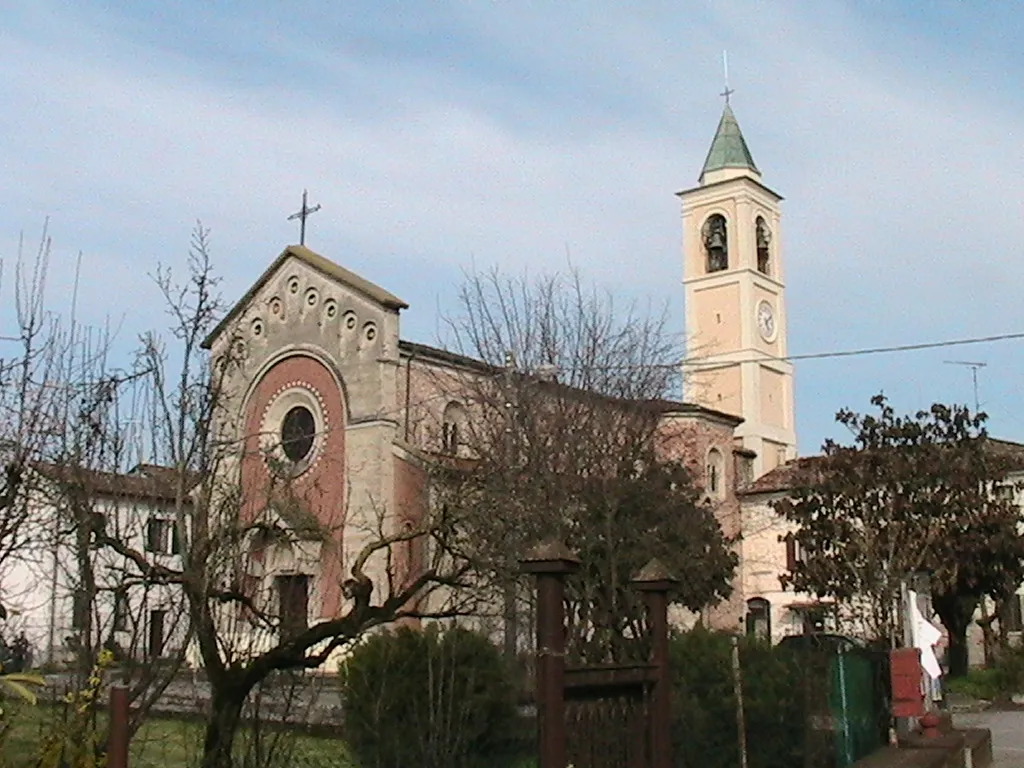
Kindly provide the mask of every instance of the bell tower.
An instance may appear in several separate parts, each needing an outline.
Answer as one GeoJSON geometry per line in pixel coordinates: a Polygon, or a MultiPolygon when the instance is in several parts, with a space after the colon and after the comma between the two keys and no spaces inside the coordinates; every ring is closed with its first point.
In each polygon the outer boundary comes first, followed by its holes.
{"type": "Polygon", "coordinates": [[[735,433],[742,447],[753,451],[755,478],[796,456],[796,445],[792,362],[787,362],[787,323],[780,227],[782,197],[765,185],[727,100],[696,187],[677,193],[682,200],[685,309],[688,348],[684,364],[685,400],[744,418],[735,433]]]}

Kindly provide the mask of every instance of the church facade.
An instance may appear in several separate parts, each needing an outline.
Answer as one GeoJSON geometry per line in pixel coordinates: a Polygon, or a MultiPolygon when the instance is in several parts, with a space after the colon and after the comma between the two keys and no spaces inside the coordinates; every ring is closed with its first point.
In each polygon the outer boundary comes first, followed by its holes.
{"type": "MultiPolygon", "coordinates": [[[[216,439],[236,447],[224,470],[240,484],[240,514],[250,529],[238,584],[257,604],[279,617],[283,633],[344,613],[350,565],[367,544],[384,535],[415,528],[429,503],[428,468],[434,457],[460,455],[460,435],[467,435],[475,413],[464,382],[487,371],[482,362],[401,338],[401,313],[409,305],[394,294],[300,244],[280,253],[206,340],[214,372],[226,371],[216,439]]],[[[739,558],[731,599],[696,616],[673,616],[683,626],[699,621],[716,628],[753,633],[777,641],[781,636],[829,627],[830,605],[784,588],[779,578],[799,559],[788,527],[771,505],[789,492],[812,458],[797,459],[793,366],[788,357],[781,196],[766,185],[728,102],[695,186],[678,193],[682,210],[682,278],[687,336],[683,402],[658,401],[660,443],[666,456],[685,461],[739,558]]],[[[72,580],[45,579],[29,560],[16,565],[21,593],[6,596],[41,657],[49,658],[80,629],[72,580]]],[[[147,553],[158,560],[176,557],[166,506],[173,501],[150,469],[100,481],[118,503],[110,516],[130,520],[147,553]]],[[[164,628],[181,596],[148,594],[105,602],[92,626],[98,633],[120,632],[125,605],[137,614],[138,657],[151,658],[177,642],[179,633],[164,628]]],[[[377,586],[402,582],[421,567],[422,553],[405,542],[367,569],[377,586]]],[[[267,636],[249,639],[254,648],[274,641],[267,636]]]]}

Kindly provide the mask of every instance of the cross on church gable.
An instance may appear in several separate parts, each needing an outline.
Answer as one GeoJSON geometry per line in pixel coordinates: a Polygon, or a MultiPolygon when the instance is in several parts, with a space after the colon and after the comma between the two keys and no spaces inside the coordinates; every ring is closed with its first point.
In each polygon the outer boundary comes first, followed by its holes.
{"type": "Polygon", "coordinates": [[[306,222],[308,217],[321,209],[321,205],[318,204],[311,208],[307,205],[307,190],[303,189],[302,205],[299,211],[289,216],[288,219],[290,221],[298,219],[300,222],[300,245],[304,245],[306,228],[306,222]]]}

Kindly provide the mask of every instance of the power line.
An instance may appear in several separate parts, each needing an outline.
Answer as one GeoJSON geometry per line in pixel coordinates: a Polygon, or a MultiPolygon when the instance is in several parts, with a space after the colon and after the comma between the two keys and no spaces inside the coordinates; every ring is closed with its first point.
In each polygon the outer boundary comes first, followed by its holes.
{"type": "MultiPolygon", "coordinates": [[[[1024,339],[1024,331],[986,336],[928,342],[846,350],[836,350],[779,357],[765,353],[750,357],[709,359],[709,357],[696,357],[682,360],[682,368],[717,368],[739,363],[771,361],[792,362],[806,360],[838,358],[915,351],[1024,339]]],[[[680,368],[680,363],[658,363],[649,365],[637,364],[605,365],[595,364],[577,368],[567,367],[560,370],[570,373],[579,370],[606,371],[619,370],[626,371],[631,370],[676,369],[680,368]]]]}
{"type": "Polygon", "coordinates": [[[930,342],[853,350],[800,355],[792,356],[785,359],[792,360],[853,356],[871,354],[909,351],[984,343],[1018,339],[1024,339],[1024,332],[1019,332],[980,337],[930,342]]]}
{"type": "Polygon", "coordinates": [[[756,362],[764,360],[792,361],[860,356],[875,354],[905,352],[1003,341],[1024,339],[1024,332],[1017,332],[979,337],[889,346],[793,355],[785,357],[778,357],[767,355],[738,360],[734,359],[710,361],[684,361],[685,367],[715,367],[742,362],[756,362]]]}

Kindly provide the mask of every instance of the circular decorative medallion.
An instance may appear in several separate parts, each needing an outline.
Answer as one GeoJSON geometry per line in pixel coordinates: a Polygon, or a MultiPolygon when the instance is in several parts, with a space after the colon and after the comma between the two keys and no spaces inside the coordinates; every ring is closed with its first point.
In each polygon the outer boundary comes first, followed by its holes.
{"type": "Polygon", "coordinates": [[[318,461],[324,440],[323,435],[329,427],[323,399],[320,393],[304,382],[292,380],[288,382],[274,393],[264,411],[260,430],[262,447],[269,469],[291,477],[302,475],[318,461]]]}

